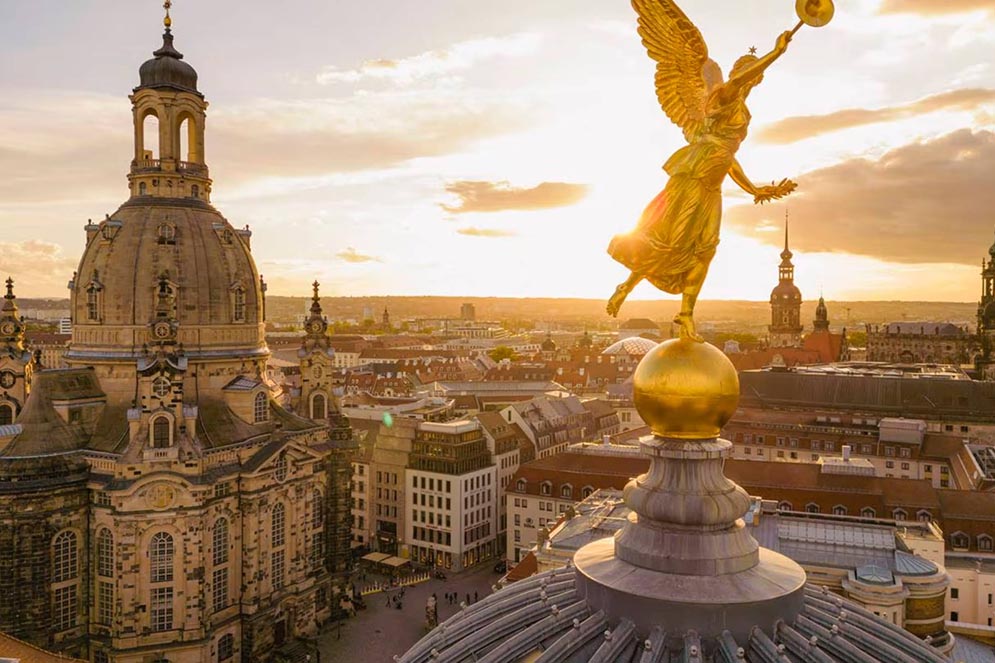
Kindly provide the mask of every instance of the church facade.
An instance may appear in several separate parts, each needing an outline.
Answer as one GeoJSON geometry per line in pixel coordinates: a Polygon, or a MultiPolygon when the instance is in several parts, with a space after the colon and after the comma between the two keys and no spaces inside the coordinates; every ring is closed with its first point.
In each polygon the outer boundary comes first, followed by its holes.
{"type": "Polygon", "coordinates": [[[251,231],[233,226],[210,204],[211,187],[204,140],[207,102],[197,87],[197,74],[174,47],[168,16],[162,47],[140,68],[140,83],[131,96],[135,135],[129,179],[130,197],[112,216],[86,226],[86,247],[70,285],[73,332],[65,369],[44,369],[28,347],[10,280],[0,317],[0,617],[0,630],[41,647],[98,663],[129,663],[267,660],[298,637],[314,637],[320,624],[338,614],[349,567],[349,478],[354,441],[347,421],[337,410],[331,383],[333,359],[316,290],[299,354],[304,378],[294,413],[280,406],[281,389],[266,378],[265,285],[251,254],[251,231]]]}

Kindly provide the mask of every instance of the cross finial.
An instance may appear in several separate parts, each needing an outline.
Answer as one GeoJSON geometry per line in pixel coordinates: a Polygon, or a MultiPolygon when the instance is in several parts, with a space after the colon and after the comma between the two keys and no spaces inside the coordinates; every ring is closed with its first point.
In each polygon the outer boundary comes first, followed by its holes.
{"type": "Polygon", "coordinates": [[[789,242],[788,238],[789,226],[788,210],[789,209],[785,208],[785,242],[784,247],[785,251],[789,250],[789,242]]]}
{"type": "Polygon", "coordinates": [[[14,299],[13,288],[14,283],[13,278],[9,277],[6,281],[6,286],[7,292],[5,298],[10,299],[14,299]]]}
{"type": "Polygon", "coordinates": [[[315,280],[312,285],[313,289],[313,298],[316,302],[319,298],[319,289],[320,283],[316,280],[315,280]]]}
{"type": "Polygon", "coordinates": [[[757,53],[757,47],[753,46],[752,45],[749,49],[749,54],[752,55],[756,55],[757,53]]]}
{"type": "Polygon", "coordinates": [[[172,4],[171,0],[164,0],[163,7],[165,9],[164,24],[165,27],[168,31],[171,27],[171,18],[169,12],[172,4]]]}

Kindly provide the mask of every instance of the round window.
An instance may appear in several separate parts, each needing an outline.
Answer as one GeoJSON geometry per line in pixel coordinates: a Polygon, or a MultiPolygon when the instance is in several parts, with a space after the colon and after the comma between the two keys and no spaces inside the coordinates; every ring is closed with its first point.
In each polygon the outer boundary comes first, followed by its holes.
{"type": "Polygon", "coordinates": [[[152,388],[153,394],[158,398],[163,399],[169,394],[171,387],[170,379],[160,376],[153,381],[152,388]]]}

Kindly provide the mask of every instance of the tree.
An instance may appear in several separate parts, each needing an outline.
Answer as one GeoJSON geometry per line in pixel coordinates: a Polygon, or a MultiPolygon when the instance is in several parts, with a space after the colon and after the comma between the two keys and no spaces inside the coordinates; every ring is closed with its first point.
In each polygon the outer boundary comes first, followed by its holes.
{"type": "Polygon", "coordinates": [[[505,359],[512,361],[519,359],[517,355],[513,349],[507,346],[502,345],[494,348],[488,352],[488,356],[495,362],[500,362],[505,359]]]}

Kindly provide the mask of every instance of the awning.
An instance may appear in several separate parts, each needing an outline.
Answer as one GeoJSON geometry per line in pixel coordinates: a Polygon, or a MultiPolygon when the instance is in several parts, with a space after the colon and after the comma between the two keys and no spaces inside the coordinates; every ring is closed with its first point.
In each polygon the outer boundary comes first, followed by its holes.
{"type": "Polygon", "coordinates": [[[384,565],[397,568],[410,563],[410,560],[398,557],[391,556],[381,561],[384,565]]]}
{"type": "Polygon", "coordinates": [[[371,552],[360,559],[374,563],[381,563],[392,557],[388,554],[376,552],[371,552]]]}

